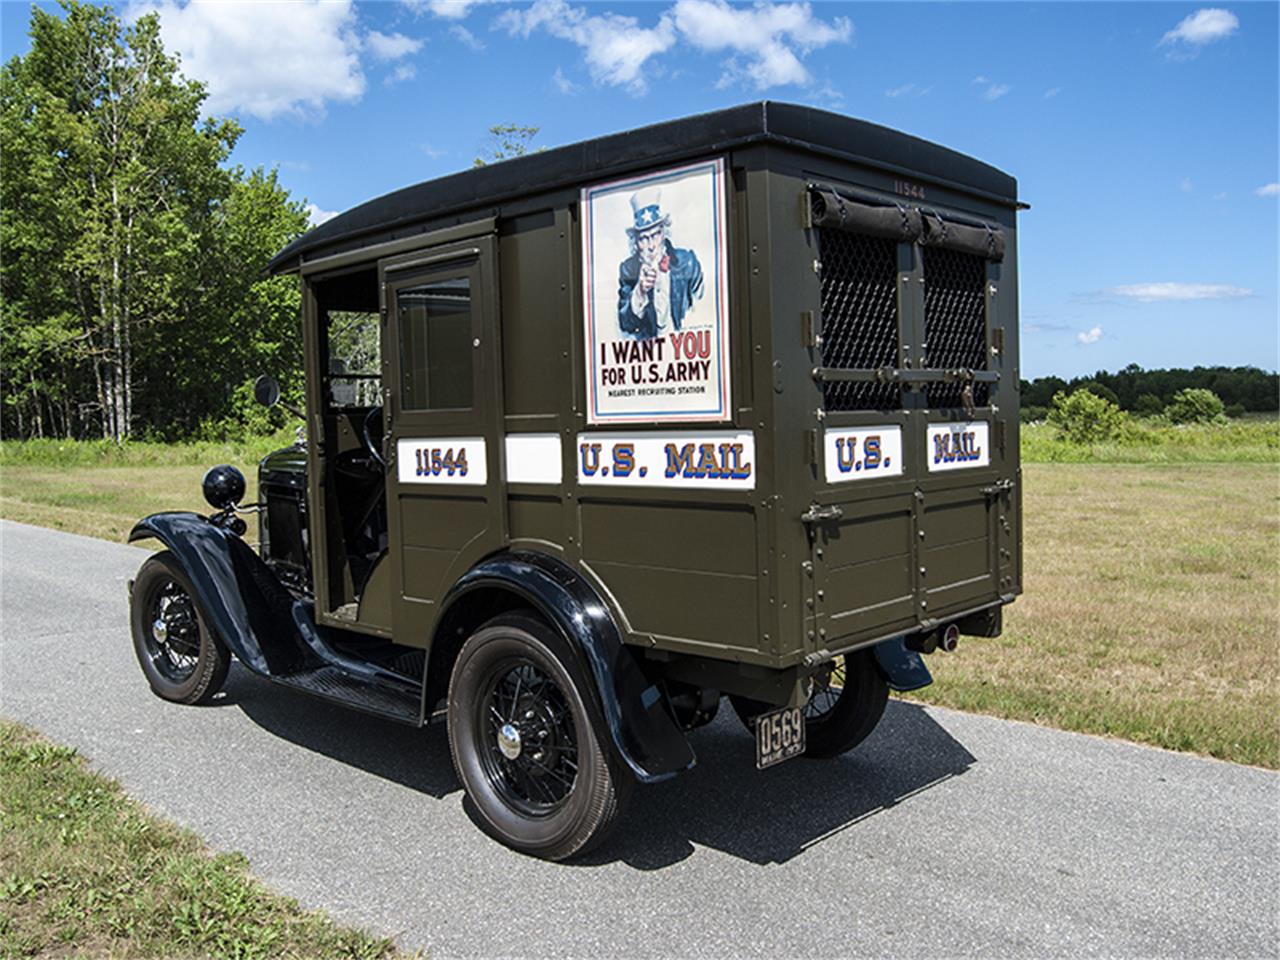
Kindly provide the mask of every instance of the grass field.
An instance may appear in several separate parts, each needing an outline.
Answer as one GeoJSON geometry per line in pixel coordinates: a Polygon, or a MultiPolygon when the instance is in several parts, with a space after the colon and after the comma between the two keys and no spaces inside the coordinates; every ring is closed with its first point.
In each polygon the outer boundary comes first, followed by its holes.
{"type": "Polygon", "coordinates": [[[124,795],[117,784],[89,770],[73,749],[54,745],[21,726],[0,720],[0,956],[104,957],[379,958],[399,956],[390,941],[340,927],[320,913],[302,911],[295,901],[270,893],[250,875],[242,856],[210,853],[196,836],[161,820],[124,795]]]}
{"type": "Polygon", "coordinates": [[[1280,475],[1275,466],[1243,464],[1121,465],[1032,464],[1024,468],[1025,595],[1006,610],[1004,635],[996,639],[965,638],[957,655],[930,658],[936,684],[920,692],[919,700],[1275,768],[1280,766],[1280,475]]]}
{"type": "MultiPolygon", "coordinates": [[[[1280,769],[1280,470],[1276,423],[1257,424],[1250,443],[1234,449],[1245,462],[1210,462],[1218,438],[1196,445],[1197,430],[1176,433],[1164,451],[1178,463],[1028,463],[1024,468],[1025,595],[1006,611],[1005,634],[994,640],[966,639],[958,656],[930,658],[937,682],[919,697],[931,702],[1280,769]],[[1267,453],[1269,462],[1250,462],[1267,453]]],[[[197,459],[189,450],[167,450],[158,466],[139,465],[134,451],[114,459],[63,451],[65,463],[49,463],[48,450],[16,457],[12,447],[0,451],[0,516],[122,542],[138,517],[160,509],[205,509],[198,487],[205,466],[219,458],[197,459]]],[[[260,450],[219,448],[200,453],[222,453],[251,479],[260,450]]],[[[1033,451],[1058,442],[1031,427],[1023,444],[1033,451]]],[[[1095,451],[1103,461],[1127,450],[1117,447],[1095,451]]]]}

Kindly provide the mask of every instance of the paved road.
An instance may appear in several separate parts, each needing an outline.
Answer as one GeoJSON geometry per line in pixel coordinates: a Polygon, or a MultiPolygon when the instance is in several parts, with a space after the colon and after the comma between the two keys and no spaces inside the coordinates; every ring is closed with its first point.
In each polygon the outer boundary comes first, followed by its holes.
{"type": "Polygon", "coordinates": [[[467,817],[442,728],[413,730],[329,706],[267,683],[234,666],[223,699],[204,709],[167,704],[151,695],[132,657],[124,587],[145,555],[140,549],[2,522],[0,711],[77,748],[156,810],[202,833],[218,848],[242,850],[264,881],[304,902],[443,958],[458,956],[1097,955],[1278,956],[1280,940],[1280,777],[1270,772],[960,713],[893,703],[876,734],[851,756],[825,763],[792,762],[761,774],[754,769],[751,740],[726,716],[694,735],[700,766],[686,777],[637,791],[627,818],[608,847],[583,864],[553,865],[521,857],[485,838],[467,817]]]}

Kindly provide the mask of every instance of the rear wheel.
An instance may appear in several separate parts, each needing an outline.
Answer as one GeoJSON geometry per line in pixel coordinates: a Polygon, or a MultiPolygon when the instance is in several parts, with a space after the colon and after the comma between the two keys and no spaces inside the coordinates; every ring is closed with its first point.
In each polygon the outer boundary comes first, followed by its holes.
{"type": "Polygon", "coordinates": [[[615,822],[634,783],[628,772],[614,768],[587,704],[590,693],[578,664],[568,655],[563,640],[540,619],[526,614],[507,614],[489,621],[465,642],[453,669],[448,696],[448,732],[455,768],[488,833],[514,849],[550,860],[563,860],[601,841],[615,822]]]}
{"type": "Polygon", "coordinates": [[[167,551],[155,555],[144,562],[133,585],[131,605],[131,626],[135,653],[152,690],[163,699],[189,704],[206,703],[222,688],[230,665],[230,652],[209,627],[196,602],[190,580],[173,554],[167,551]]]}
{"type": "MultiPolygon", "coordinates": [[[[884,712],[888,697],[888,686],[878,670],[873,651],[868,649],[836,658],[814,676],[814,688],[804,708],[806,731],[806,757],[828,758],[846,752],[865,740],[875,728],[884,712]]],[[[754,731],[755,721],[759,715],[774,708],[758,701],[733,695],[731,702],[740,719],[749,730],[754,731]]]]}

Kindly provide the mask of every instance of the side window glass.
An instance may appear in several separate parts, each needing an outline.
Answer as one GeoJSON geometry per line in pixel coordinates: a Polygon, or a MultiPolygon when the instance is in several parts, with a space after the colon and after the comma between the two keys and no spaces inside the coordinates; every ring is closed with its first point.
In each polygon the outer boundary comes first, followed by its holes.
{"type": "Polygon", "coordinates": [[[371,311],[330,310],[327,314],[328,369],[325,373],[330,405],[337,408],[358,407],[373,407],[381,404],[381,378],[380,327],[378,313],[371,311]]]}
{"type": "Polygon", "coordinates": [[[446,279],[399,290],[397,297],[402,382],[400,386],[402,408],[408,410],[432,410],[470,408],[473,402],[473,359],[470,280],[464,277],[446,279]]]}

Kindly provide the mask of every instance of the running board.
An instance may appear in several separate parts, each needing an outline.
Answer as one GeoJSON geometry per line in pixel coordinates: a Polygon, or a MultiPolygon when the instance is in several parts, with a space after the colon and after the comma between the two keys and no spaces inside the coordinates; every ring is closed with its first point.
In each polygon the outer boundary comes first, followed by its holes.
{"type": "Polygon", "coordinates": [[[420,691],[366,677],[353,675],[336,666],[322,666],[288,675],[270,677],[273,682],[367,713],[412,726],[420,726],[420,691]]]}

